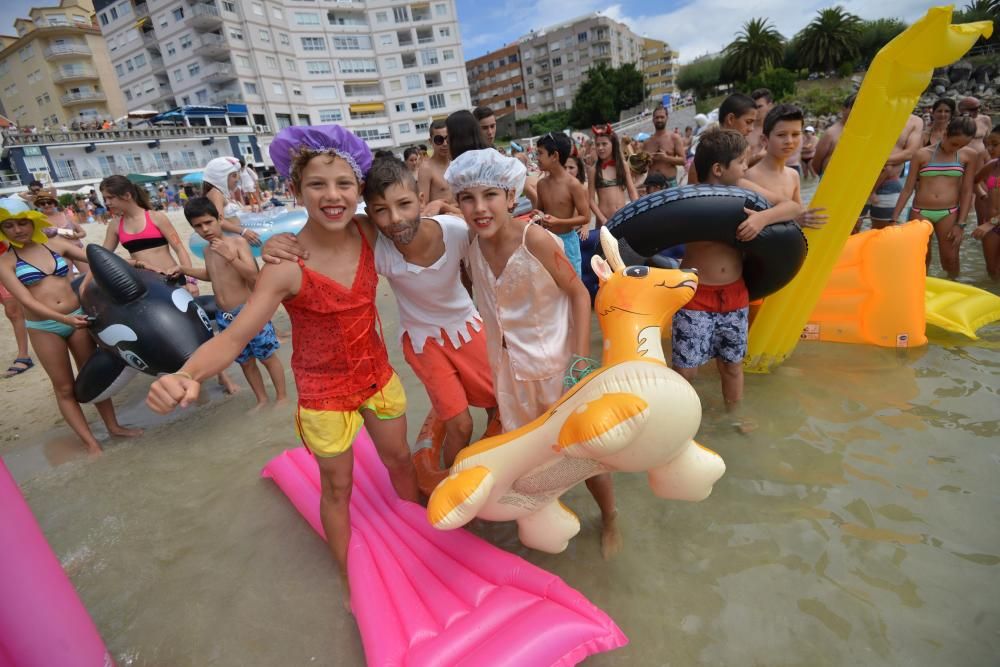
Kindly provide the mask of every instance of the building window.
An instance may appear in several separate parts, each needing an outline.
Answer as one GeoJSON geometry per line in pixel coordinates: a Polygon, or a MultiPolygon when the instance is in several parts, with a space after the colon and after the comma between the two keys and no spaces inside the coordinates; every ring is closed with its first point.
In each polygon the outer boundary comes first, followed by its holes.
{"type": "Polygon", "coordinates": [[[306,61],[307,71],[308,74],[318,75],[323,74],[328,74],[332,73],[331,63],[328,61],[306,61]]]}
{"type": "Polygon", "coordinates": [[[398,79],[394,79],[389,82],[390,92],[400,92],[402,89],[402,82],[398,79]]]}
{"type": "Polygon", "coordinates": [[[387,12],[376,12],[376,23],[387,23],[388,21],[387,12]]]}
{"type": "Polygon", "coordinates": [[[179,82],[183,80],[183,72],[181,68],[178,68],[173,71],[174,80],[179,82]]]}
{"type": "Polygon", "coordinates": [[[261,3],[254,2],[252,5],[252,11],[255,15],[260,16],[264,16],[264,9],[261,3]]]}
{"type": "Polygon", "coordinates": [[[396,56],[392,56],[384,59],[385,70],[395,70],[399,68],[399,61],[396,56]]]}
{"type": "Polygon", "coordinates": [[[530,75],[533,73],[533,69],[532,66],[527,66],[525,72],[526,70],[526,74],[530,75]]]}
{"type": "Polygon", "coordinates": [[[124,70],[123,66],[120,62],[119,64],[115,65],[115,70],[117,75],[120,77],[124,76],[124,70]]]}
{"type": "Polygon", "coordinates": [[[230,13],[236,13],[236,5],[232,2],[228,0],[223,0],[222,5],[223,10],[230,13]]]}
{"type": "Polygon", "coordinates": [[[295,22],[299,25],[320,25],[320,18],[317,13],[307,12],[295,12],[295,22]]]}
{"type": "Polygon", "coordinates": [[[326,44],[324,39],[319,37],[302,37],[301,40],[303,50],[308,51],[326,51],[326,44]]]}
{"type": "Polygon", "coordinates": [[[284,33],[279,33],[279,42],[283,45],[290,46],[290,39],[288,35],[284,33]]]}
{"type": "Polygon", "coordinates": [[[102,12],[99,16],[100,21],[101,25],[108,25],[109,21],[106,14],[102,12]]]}
{"type": "Polygon", "coordinates": [[[421,59],[423,65],[431,65],[438,64],[438,58],[436,49],[422,49],[421,52],[421,59]]]}
{"type": "Polygon", "coordinates": [[[577,38],[578,43],[586,42],[588,38],[588,33],[586,32],[580,32],[582,33],[578,33],[577,38]]]}
{"type": "Polygon", "coordinates": [[[244,82],[244,89],[247,94],[256,95],[258,94],[258,90],[255,83],[248,82],[244,82]]]}
{"type": "Polygon", "coordinates": [[[432,109],[439,109],[445,107],[445,100],[444,95],[439,93],[440,94],[433,94],[428,97],[431,110],[432,109]]]}
{"type": "Polygon", "coordinates": [[[387,33],[380,36],[380,44],[384,46],[389,46],[393,45],[393,38],[391,33],[387,33]]]}
{"type": "Polygon", "coordinates": [[[23,62],[33,57],[33,47],[30,43],[19,51],[20,60],[23,62]]]}
{"type": "Polygon", "coordinates": [[[554,57],[552,60],[552,66],[555,67],[560,66],[562,65],[562,61],[561,57],[554,57]]]}
{"type": "Polygon", "coordinates": [[[422,85],[421,76],[414,74],[406,76],[407,90],[417,90],[421,89],[422,85]]]}
{"type": "Polygon", "coordinates": [[[405,113],[406,109],[406,102],[396,102],[394,105],[395,112],[400,113],[405,113]]]}
{"type": "Polygon", "coordinates": [[[411,102],[410,107],[412,112],[422,112],[426,109],[424,101],[418,101],[416,102],[411,102]]]}
{"type": "Polygon", "coordinates": [[[394,22],[398,24],[401,23],[405,23],[410,20],[409,15],[408,7],[405,6],[393,8],[394,22]]]}
{"type": "Polygon", "coordinates": [[[439,28],[439,36],[445,38],[450,37],[450,28],[448,27],[441,27],[443,28],[439,28]]]}
{"type": "Polygon", "coordinates": [[[188,75],[193,78],[199,74],[200,70],[200,64],[196,63],[188,64],[188,75]]]}
{"type": "Polygon", "coordinates": [[[265,63],[269,69],[275,70],[278,69],[278,63],[277,59],[271,56],[265,56],[265,63]]]}
{"type": "Polygon", "coordinates": [[[284,89],[282,84],[275,81],[272,85],[272,90],[273,94],[278,95],[284,95],[284,89]]]}
{"type": "Polygon", "coordinates": [[[134,63],[137,68],[145,66],[146,62],[146,58],[144,54],[140,53],[134,57],[134,63]]]}
{"type": "Polygon", "coordinates": [[[416,133],[427,132],[429,128],[429,122],[423,122],[415,123],[414,128],[416,133]]]}
{"type": "Polygon", "coordinates": [[[407,134],[411,132],[411,127],[409,123],[400,123],[398,126],[398,132],[401,134],[407,134]]]}
{"type": "Polygon", "coordinates": [[[180,7],[173,10],[172,13],[173,19],[178,22],[184,19],[184,7],[180,7]]]}
{"type": "Polygon", "coordinates": [[[243,41],[244,39],[243,33],[241,29],[233,28],[229,28],[229,34],[230,38],[237,41],[243,41]]]}
{"type": "Polygon", "coordinates": [[[436,16],[441,17],[445,17],[448,13],[448,9],[446,4],[435,4],[435,12],[436,16]]]}
{"type": "Polygon", "coordinates": [[[191,47],[193,42],[191,34],[185,34],[179,38],[179,41],[181,49],[187,49],[191,47]]]}
{"type": "Polygon", "coordinates": [[[297,68],[295,60],[291,58],[286,58],[285,62],[287,71],[292,72],[296,72],[297,68]]]}
{"type": "Polygon", "coordinates": [[[259,37],[260,41],[267,43],[271,42],[270,33],[266,30],[261,29],[259,32],[259,37]]]}
{"type": "Polygon", "coordinates": [[[312,87],[313,98],[319,100],[330,100],[337,99],[338,95],[338,90],[336,85],[328,85],[326,86],[316,86],[312,87]]]}
{"type": "Polygon", "coordinates": [[[342,73],[377,73],[377,68],[374,59],[338,59],[338,71],[342,73]]]}
{"type": "Polygon", "coordinates": [[[453,83],[458,83],[458,74],[455,72],[447,72],[445,78],[446,83],[452,84],[453,83]]]}
{"type": "Polygon", "coordinates": [[[237,65],[246,68],[250,68],[252,65],[249,57],[242,55],[236,55],[237,65]]]}
{"type": "Polygon", "coordinates": [[[319,110],[319,119],[321,123],[328,123],[339,122],[343,120],[342,110],[337,109],[331,109],[327,110],[319,110]]]}
{"type": "Polygon", "coordinates": [[[372,48],[371,38],[365,34],[358,36],[353,36],[333,37],[333,43],[334,49],[341,50],[367,50],[372,48]]]}
{"type": "Polygon", "coordinates": [[[165,44],[166,51],[168,56],[174,56],[176,53],[176,49],[174,44],[172,41],[165,44]]]}
{"type": "Polygon", "coordinates": [[[202,89],[196,92],[195,95],[196,101],[201,104],[207,103],[208,98],[208,94],[206,90],[202,89]]]}
{"type": "Polygon", "coordinates": [[[281,9],[276,7],[272,7],[272,18],[279,20],[283,20],[283,15],[281,9]]]}

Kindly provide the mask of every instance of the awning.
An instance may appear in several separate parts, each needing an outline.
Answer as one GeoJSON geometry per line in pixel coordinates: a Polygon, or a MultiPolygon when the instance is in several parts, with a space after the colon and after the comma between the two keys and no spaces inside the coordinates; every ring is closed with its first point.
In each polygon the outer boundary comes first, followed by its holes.
{"type": "Polygon", "coordinates": [[[129,181],[135,184],[142,184],[158,182],[166,179],[166,176],[155,176],[144,174],[134,173],[130,173],[125,176],[129,181]]]}
{"type": "Polygon", "coordinates": [[[352,104],[349,108],[351,113],[368,113],[383,112],[385,108],[384,103],[369,103],[365,104],[352,104]]]}
{"type": "Polygon", "coordinates": [[[379,80],[349,80],[344,82],[344,86],[362,86],[377,85],[379,84],[379,80]]]}

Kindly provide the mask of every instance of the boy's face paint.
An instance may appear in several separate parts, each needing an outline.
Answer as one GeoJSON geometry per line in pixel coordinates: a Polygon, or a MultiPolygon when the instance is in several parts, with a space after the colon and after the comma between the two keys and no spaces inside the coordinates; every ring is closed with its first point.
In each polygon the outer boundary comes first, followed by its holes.
{"type": "Polygon", "coordinates": [[[792,156],[801,145],[802,133],[802,121],[780,121],[775,124],[767,138],[767,152],[772,156],[786,159],[792,156]]]}
{"type": "Polygon", "coordinates": [[[324,155],[318,155],[310,160],[301,171],[301,180],[296,195],[306,209],[310,220],[331,231],[338,231],[344,229],[353,217],[356,211],[360,187],[353,170],[345,160],[324,155]]]}
{"type": "Polygon", "coordinates": [[[458,193],[457,202],[468,225],[475,233],[484,238],[493,238],[511,218],[510,211],[515,201],[514,193],[495,187],[472,187],[458,193]]]}
{"type": "Polygon", "coordinates": [[[411,189],[402,184],[393,184],[385,191],[383,196],[366,199],[366,209],[373,222],[382,234],[398,245],[408,245],[414,239],[421,221],[421,207],[418,194],[411,189]]]}
{"type": "Polygon", "coordinates": [[[221,220],[210,215],[206,214],[197,217],[189,221],[192,228],[199,236],[207,241],[211,241],[222,236],[222,227],[221,220]]]}

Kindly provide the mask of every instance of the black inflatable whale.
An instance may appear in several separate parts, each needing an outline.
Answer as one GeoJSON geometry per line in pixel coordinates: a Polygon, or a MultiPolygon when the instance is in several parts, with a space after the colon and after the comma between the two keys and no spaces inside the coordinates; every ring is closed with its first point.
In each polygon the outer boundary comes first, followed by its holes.
{"type": "Polygon", "coordinates": [[[211,319],[203,305],[214,311],[214,299],[210,297],[193,298],[181,282],[173,281],[156,272],[134,269],[126,261],[96,244],[90,244],[86,250],[92,277],[79,296],[84,313],[91,321],[90,332],[100,348],[81,369],[75,381],[74,392],[78,401],[84,403],[106,399],[121,389],[137,371],[154,375],[176,372],[200,345],[213,337],[211,319]]]}

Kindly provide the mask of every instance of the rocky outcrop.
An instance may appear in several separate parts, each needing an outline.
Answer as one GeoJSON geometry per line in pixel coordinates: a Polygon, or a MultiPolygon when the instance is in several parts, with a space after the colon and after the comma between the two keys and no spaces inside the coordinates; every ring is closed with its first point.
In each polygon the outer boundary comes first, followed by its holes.
{"type": "Polygon", "coordinates": [[[985,112],[995,116],[1000,114],[1000,56],[996,61],[978,65],[974,65],[967,61],[959,61],[949,66],[935,70],[929,86],[920,99],[919,106],[922,110],[928,108],[938,99],[943,97],[958,100],[963,97],[972,96],[979,99],[985,112]]]}

